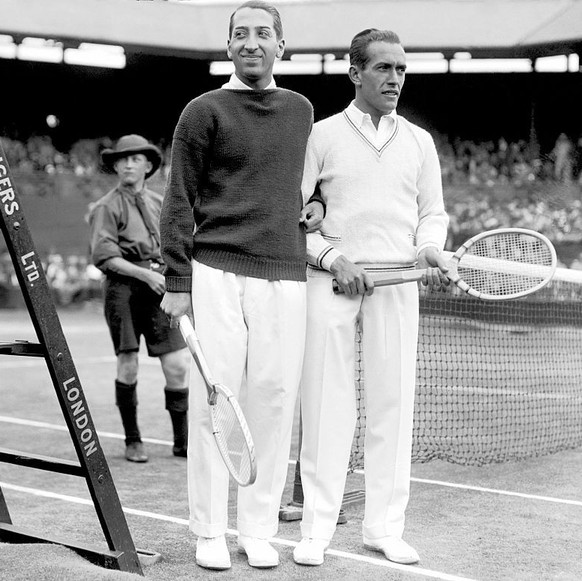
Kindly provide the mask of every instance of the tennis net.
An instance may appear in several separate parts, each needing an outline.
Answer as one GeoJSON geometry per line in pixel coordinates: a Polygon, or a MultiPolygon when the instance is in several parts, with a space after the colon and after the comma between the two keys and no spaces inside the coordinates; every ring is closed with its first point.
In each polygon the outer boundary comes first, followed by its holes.
{"type": "MultiPolygon", "coordinates": [[[[523,459],[548,454],[582,445],[582,272],[559,268],[551,283],[533,295],[513,301],[487,302],[472,298],[455,288],[443,293],[421,289],[419,340],[412,462],[425,462],[436,459],[467,465],[477,465],[523,459]]],[[[361,328],[356,333],[356,385],[359,413],[350,462],[350,471],[362,468],[365,426],[364,375],[361,348],[361,328]]]]}

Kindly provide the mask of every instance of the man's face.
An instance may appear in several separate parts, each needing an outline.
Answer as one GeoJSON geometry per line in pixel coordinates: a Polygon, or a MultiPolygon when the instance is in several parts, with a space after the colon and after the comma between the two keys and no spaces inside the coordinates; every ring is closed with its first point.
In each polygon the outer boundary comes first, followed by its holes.
{"type": "Polygon", "coordinates": [[[265,88],[271,80],[273,67],[275,59],[282,56],[285,44],[283,39],[277,41],[272,15],[265,10],[250,8],[242,8],[235,13],[233,20],[232,34],[228,42],[227,54],[234,63],[236,74],[244,83],[256,89],[265,88]]]}
{"type": "Polygon", "coordinates": [[[388,114],[396,108],[405,79],[406,61],[405,52],[401,45],[378,41],[369,44],[367,48],[369,60],[364,69],[350,67],[350,75],[357,88],[356,103],[360,109],[374,117],[388,114]]]}
{"type": "Polygon", "coordinates": [[[122,185],[130,186],[134,186],[145,179],[145,175],[153,168],[152,164],[144,154],[132,154],[118,159],[117,159],[114,165],[114,168],[119,178],[122,185]]]}

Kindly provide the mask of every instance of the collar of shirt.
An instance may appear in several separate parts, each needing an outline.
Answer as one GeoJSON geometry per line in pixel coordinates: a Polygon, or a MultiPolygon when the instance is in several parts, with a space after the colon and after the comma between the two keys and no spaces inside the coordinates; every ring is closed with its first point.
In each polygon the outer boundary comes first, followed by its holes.
{"type": "Polygon", "coordinates": [[[119,192],[128,196],[134,200],[135,200],[135,198],[138,193],[142,193],[142,195],[145,190],[145,187],[138,191],[131,187],[120,184],[119,184],[117,188],[119,192]]]}
{"type": "MultiPolygon", "coordinates": [[[[233,73],[230,77],[229,81],[222,86],[223,89],[240,90],[255,90],[249,86],[244,83],[233,73]]],[[[273,89],[278,87],[273,77],[269,84],[264,89],[273,89]]]]}
{"type": "Polygon", "coordinates": [[[388,114],[382,116],[377,129],[374,125],[369,114],[362,112],[355,104],[353,100],[346,109],[346,113],[350,119],[366,138],[379,149],[391,138],[396,128],[396,121],[397,115],[395,109],[388,114]]]}

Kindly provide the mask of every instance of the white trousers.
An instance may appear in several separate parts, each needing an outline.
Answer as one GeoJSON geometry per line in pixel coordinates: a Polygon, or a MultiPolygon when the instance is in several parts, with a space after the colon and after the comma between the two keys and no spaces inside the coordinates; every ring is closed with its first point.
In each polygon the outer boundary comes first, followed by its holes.
{"type": "MultiPolygon", "coordinates": [[[[237,275],[193,262],[193,286],[192,295],[195,326],[204,353],[215,380],[229,387],[239,399],[255,443],[257,463],[257,480],[252,486],[238,489],[237,510],[237,527],[240,534],[263,538],[273,537],[278,531],[278,514],[288,470],[291,434],[303,359],[306,321],[305,283],[292,281],[270,281],[237,275]]],[[[207,391],[195,364],[191,371],[188,465],[188,482],[191,531],[200,536],[211,537],[226,533],[228,522],[229,474],[221,459],[212,435],[207,402],[207,391]]]]}
{"type": "Polygon", "coordinates": [[[336,295],[332,292],[331,275],[308,276],[307,290],[308,314],[306,349],[301,389],[301,406],[303,433],[300,461],[304,500],[301,536],[330,540],[333,536],[342,501],[357,412],[354,377],[356,320],[360,319],[363,326],[363,354],[366,418],[364,454],[365,472],[365,510],[362,535],[373,539],[391,535],[402,537],[409,492],[418,328],[418,291],[416,283],[377,288],[371,296],[354,296],[336,295]]]}

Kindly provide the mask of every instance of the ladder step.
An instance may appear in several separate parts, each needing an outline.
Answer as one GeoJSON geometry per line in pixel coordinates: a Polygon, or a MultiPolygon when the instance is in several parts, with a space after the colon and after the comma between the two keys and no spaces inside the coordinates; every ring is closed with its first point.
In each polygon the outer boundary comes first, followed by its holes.
{"type": "Polygon", "coordinates": [[[81,465],[77,462],[29,453],[25,453],[0,447],[0,462],[3,462],[26,467],[55,472],[57,473],[82,477],[86,475],[81,465]]]}
{"type": "Polygon", "coordinates": [[[0,342],[0,354],[44,357],[46,352],[43,345],[23,340],[18,340],[13,342],[0,342]]]}

